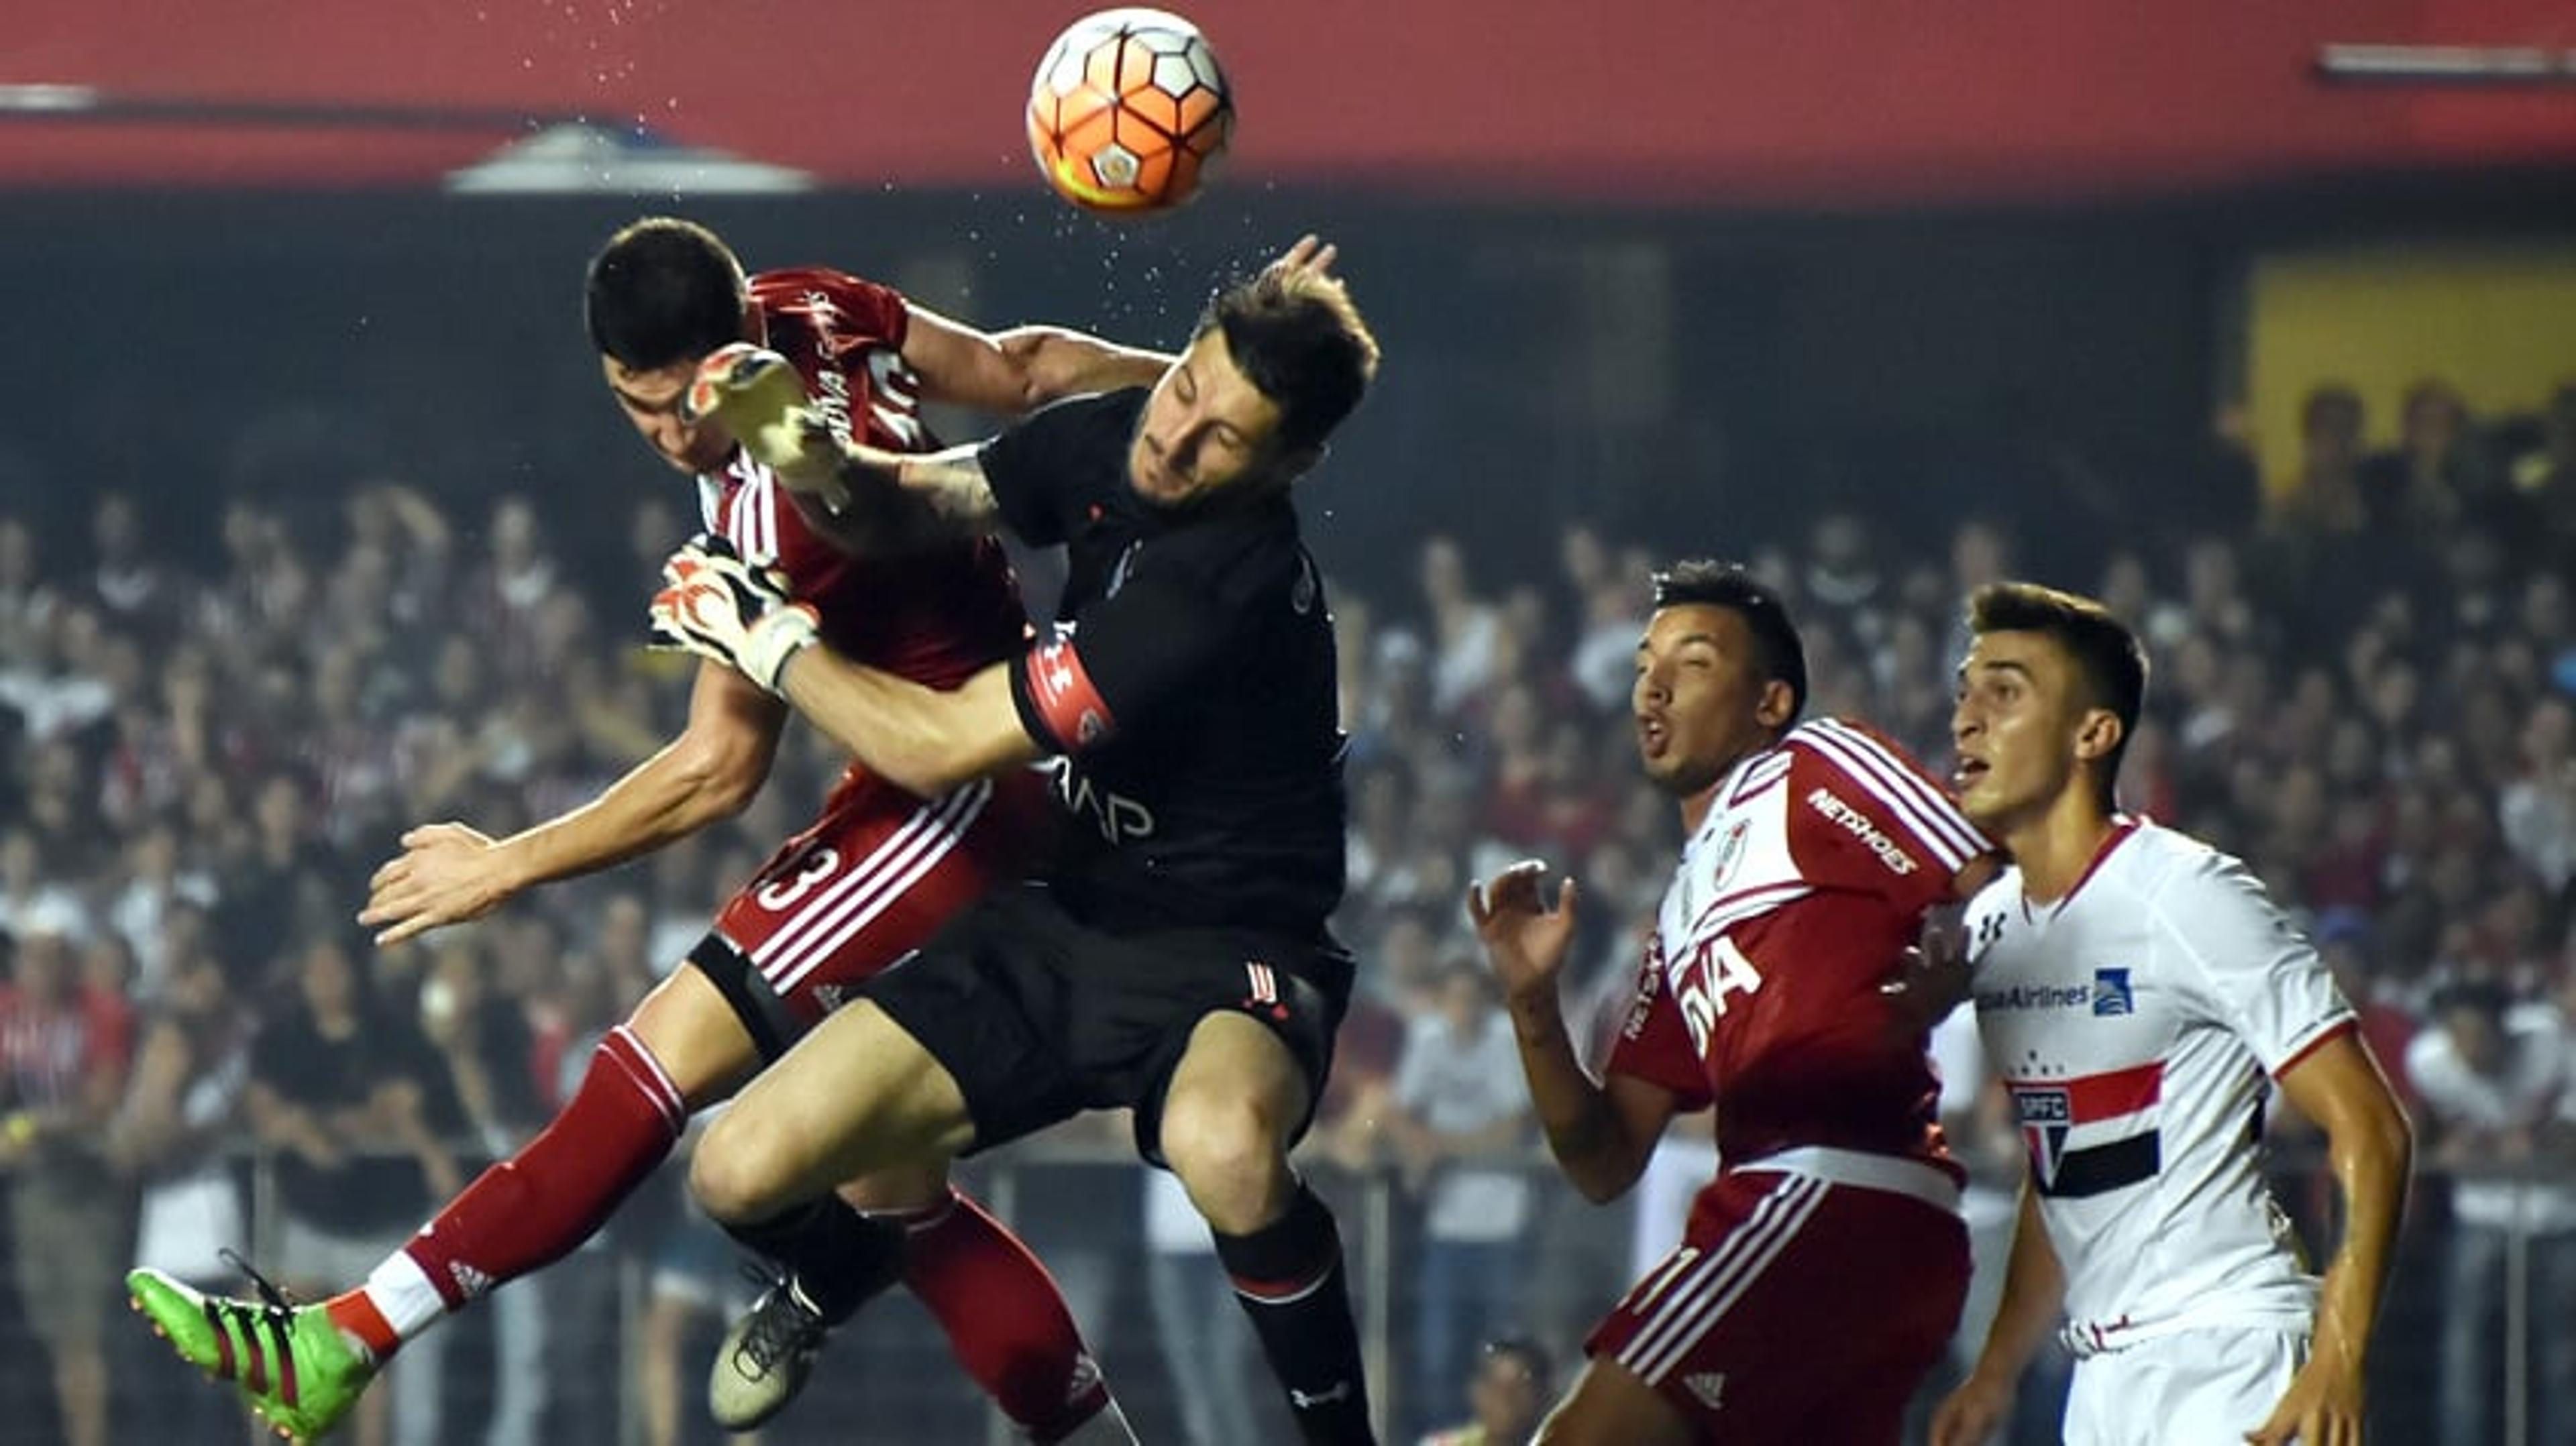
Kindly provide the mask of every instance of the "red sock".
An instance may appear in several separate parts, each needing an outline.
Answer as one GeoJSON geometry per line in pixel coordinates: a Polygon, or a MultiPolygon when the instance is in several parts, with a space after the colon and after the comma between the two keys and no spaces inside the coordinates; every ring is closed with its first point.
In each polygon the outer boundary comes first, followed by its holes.
{"type": "Polygon", "coordinates": [[[1051,1276],[1028,1248],[970,1198],[952,1189],[949,1201],[911,1219],[905,1283],[939,1321],[958,1360],[1010,1419],[1042,1443],[1058,1439],[1091,1418],[1109,1402],[1109,1393],[1051,1276]]]}
{"type": "Polygon", "coordinates": [[[403,1248],[427,1276],[450,1311],[499,1284],[553,1263],[589,1239],[672,1149],[687,1118],[681,1093],[630,1030],[620,1025],[601,1041],[577,1090],[548,1126],[513,1157],[489,1168],[451,1202],[403,1248]]]}

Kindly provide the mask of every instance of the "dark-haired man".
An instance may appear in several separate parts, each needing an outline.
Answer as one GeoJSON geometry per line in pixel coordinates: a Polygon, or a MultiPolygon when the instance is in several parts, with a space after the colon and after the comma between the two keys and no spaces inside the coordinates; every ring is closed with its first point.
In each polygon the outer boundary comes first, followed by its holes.
{"type": "Polygon", "coordinates": [[[2143,703],[2148,666],[2134,634],[2097,602],[2029,583],[1996,583],[1974,593],[1953,723],[1960,807],[2008,849],[2014,865],[1973,901],[1966,922],[1980,1030],[2014,1100],[2030,1162],[2001,1303],[1976,1366],[1936,1414],[1937,1446],[1973,1446],[1992,1433],[2024,1365],[2063,1313],[2062,1337],[2077,1357],[2063,1435],[2078,1446],[2187,1441],[2352,1446],[2362,1439],[2366,1349],[2398,1224],[2411,1150],[2407,1122],[2319,956],[2239,862],[2177,832],[2116,811],[2115,778],[2143,703]],[[2343,1238],[2321,1284],[2306,1272],[2260,1171],[2263,1105],[2271,1084],[2323,1131],[2342,1206],[2343,1238]]]}
{"type": "MultiPolygon", "coordinates": [[[[1048,806],[1036,779],[978,780],[921,794],[854,763],[816,818],[723,908],[706,938],[598,1049],[582,1082],[548,1128],[461,1193],[357,1287],[303,1309],[201,1296],[155,1271],[128,1277],[137,1304],[189,1361],[237,1385],[280,1433],[305,1438],[331,1430],[398,1347],[494,1287],[552,1262],[587,1240],[670,1152],[691,1113],[722,1098],[825,1013],[834,996],[908,952],[967,900],[1025,871],[1048,806]]],[[[649,446],[696,482],[706,529],[780,573],[834,645],[929,689],[954,688],[1023,644],[1026,624],[1006,560],[989,541],[849,536],[787,488],[718,421],[686,411],[686,394],[705,358],[756,343],[827,434],[900,451],[932,445],[917,410],[925,399],[1014,413],[1059,395],[1157,376],[1168,358],[1041,326],[988,335],[942,317],[871,281],[829,269],[745,273],[724,241],[690,221],[652,217],[619,230],[588,265],[585,316],[609,391],[649,446]]],[[[731,667],[701,666],[683,734],[586,805],[503,840],[454,822],[412,829],[375,877],[362,921],[387,945],[482,915],[528,887],[625,862],[742,810],[768,777],[786,710],[731,667]]],[[[881,1213],[870,1221],[840,1212],[889,1246],[851,1264],[905,1280],[940,1321],[961,1362],[1035,1439],[1131,1440],[1049,1275],[1015,1238],[932,1168],[852,1185],[850,1198],[881,1213]]],[[[793,1393],[766,1371],[718,1371],[713,1409],[721,1425],[748,1430],[793,1393]]],[[[837,1277],[817,1269],[806,1288],[830,1293],[837,1277]]]]}
{"type": "MultiPolygon", "coordinates": [[[[1070,573],[1053,636],[943,693],[844,655],[754,569],[704,548],[674,558],[655,626],[771,687],[880,774],[928,795],[1018,772],[1052,753],[1066,839],[1039,886],[988,895],[749,1085],[697,1152],[691,1184],[707,1211],[791,1264],[854,1248],[843,1213],[814,1208],[835,1179],[900,1163],[929,1164],[1019,1138],[1089,1108],[1133,1107],[1140,1153],[1175,1172],[1203,1216],[1307,1440],[1351,1443],[1373,1439],[1335,1222],[1287,1161],[1324,1085],[1353,967],[1325,926],[1343,890],[1344,805],[1332,630],[1319,570],[1303,546],[1290,492],[1374,377],[1378,347],[1311,239],[1263,275],[1219,294],[1183,352],[1151,387],[1061,402],[984,444],[922,456],[822,445],[755,358],[706,377],[708,397],[737,434],[772,439],[782,471],[858,532],[934,518],[964,536],[1007,528],[1031,546],[1065,545],[1070,573]]],[[[733,1341],[800,1351],[830,1315],[776,1297],[736,1329],[733,1341]]]]}
{"type": "Polygon", "coordinates": [[[1682,1245],[1631,1289],[1586,1343],[1592,1359],[1538,1437],[1543,1442],[1644,1446],[1697,1442],[1895,1443],[1908,1396],[1943,1352],[1965,1296],[1970,1260],[1958,1203],[1963,1175],[1943,1147],[1920,1007],[1895,992],[1929,908],[1961,896],[1992,874],[1988,845],[1911,758],[1869,729],[1826,717],[1798,724],[1807,682],[1802,642],[1775,593],[1738,568],[1694,561],[1659,575],[1631,696],[1639,750],[1648,778],[1677,800],[1689,838],[1659,912],[1629,1009],[1598,1081],[1575,1056],[1557,983],[1574,931],[1574,882],[1543,899],[1543,863],[1519,863],[1471,892],[1467,907],[1505,992],[1535,1108],[1561,1169],[1589,1199],[1607,1202],[1636,1182],[1675,1113],[1714,1106],[1722,1169],[1695,1200],[1682,1245]]]}

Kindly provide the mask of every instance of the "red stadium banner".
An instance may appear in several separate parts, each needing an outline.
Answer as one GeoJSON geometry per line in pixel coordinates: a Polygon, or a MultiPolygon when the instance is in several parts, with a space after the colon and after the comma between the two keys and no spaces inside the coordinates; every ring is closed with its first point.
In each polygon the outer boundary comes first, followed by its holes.
{"type": "MultiPolygon", "coordinates": [[[[2576,47],[2576,9],[2554,0],[2184,0],[2156,5],[1969,0],[1927,6],[1887,0],[1641,0],[1574,8],[1508,0],[1201,1],[1184,7],[1218,45],[1242,105],[1234,173],[1283,183],[1356,182],[1491,195],[1618,197],[1723,204],[1828,203],[2127,192],[2326,171],[2576,161],[2576,85],[2335,85],[2320,80],[2317,59],[2332,44],[2576,47]]],[[[201,6],[98,0],[43,8],[0,49],[0,185],[421,186],[484,158],[545,120],[578,117],[805,173],[829,186],[998,186],[1031,179],[1020,119],[1038,53],[1080,5],[849,0],[499,0],[477,5],[353,5],[330,0],[215,0],[201,6]]]]}

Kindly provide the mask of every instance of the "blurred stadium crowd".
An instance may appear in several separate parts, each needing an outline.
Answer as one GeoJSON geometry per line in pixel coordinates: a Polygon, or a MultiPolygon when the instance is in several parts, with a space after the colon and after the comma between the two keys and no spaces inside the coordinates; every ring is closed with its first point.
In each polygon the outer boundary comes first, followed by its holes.
{"type": "MultiPolygon", "coordinates": [[[[1889,535],[1867,509],[1815,511],[1777,537],[1733,538],[1668,518],[1649,543],[1564,518],[1554,570],[1503,578],[1446,537],[1423,539],[1412,575],[1337,577],[1352,808],[1345,934],[1361,957],[1364,998],[1344,1032],[1332,1101],[1307,1154],[1338,1189],[1386,1192],[1366,1223],[1406,1437],[1477,1408],[1503,1418],[1626,1280],[1631,1214],[1585,1209],[1535,1159],[1514,1053],[1458,908],[1468,880],[1522,855],[1544,856],[1586,886],[1585,992],[1621,989],[1678,839],[1671,805],[1638,781],[1625,703],[1650,570],[1675,549],[1742,553],[1791,597],[1809,646],[1816,712],[1861,716],[1941,760],[1965,590],[2013,574],[2097,592],[2144,629],[2157,669],[2124,782],[2127,802],[2243,855],[2327,948],[2382,1060],[2416,1109],[2427,1168],[2381,1353],[2428,1440],[2494,1441],[2508,1245],[2538,1302],[2576,1297],[2576,574],[2576,386],[2538,417],[2478,418],[2432,381],[2408,398],[2396,449],[2367,452],[2360,400],[2331,386],[2310,399],[2301,472],[2267,492],[2236,453],[2164,488],[2066,486],[2017,515],[1961,516],[1949,536],[1889,535]],[[1545,1354],[1477,1348],[1531,1337],[1545,1354]]],[[[772,784],[744,818],[624,871],[535,893],[473,928],[377,954],[350,920],[404,827],[454,817],[496,835],[580,803],[678,729],[687,669],[639,647],[645,587],[690,520],[677,485],[618,516],[556,516],[527,496],[469,509],[402,482],[351,477],[330,506],[226,497],[214,535],[165,536],[150,494],[100,490],[72,536],[0,508],[0,1160],[7,1169],[14,1310],[0,1408],[19,1421],[52,1410],[67,1441],[182,1437],[212,1399],[121,1317],[119,1273],[137,1261],[210,1282],[237,1279],[224,1246],[309,1289],[355,1277],[314,1238],[389,1248],[460,1180],[543,1121],[591,1045],[697,939],[709,911],[819,800],[838,764],[809,729],[793,729],[772,784]]],[[[662,1181],[644,1218],[538,1283],[465,1351],[472,1390],[414,1391],[412,1356],[394,1374],[401,1439],[597,1440],[686,1438],[726,1250],[662,1181]]],[[[1150,1186],[1129,1218],[1034,1222],[1147,1439],[1256,1440],[1268,1396],[1230,1310],[1195,1305],[1222,1282],[1150,1186]],[[1149,1260],[1150,1310],[1123,1311],[1117,1269],[1085,1275],[1085,1251],[1149,1260]]],[[[2531,1316],[2534,1441],[2576,1442],[2576,1318],[2549,1308],[2531,1316]]],[[[2019,1148],[1964,1091],[1962,1153],[2008,1191],[2019,1148]]],[[[860,1366],[859,1394],[933,1387],[860,1366]]],[[[790,1414],[773,1440],[826,1424],[821,1410],[790,1414]]]]}

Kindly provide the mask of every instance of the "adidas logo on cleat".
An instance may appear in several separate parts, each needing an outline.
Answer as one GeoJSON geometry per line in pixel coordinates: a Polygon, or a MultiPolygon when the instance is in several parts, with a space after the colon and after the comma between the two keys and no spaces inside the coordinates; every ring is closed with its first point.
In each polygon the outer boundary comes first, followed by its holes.
{"type": "Polygon", "coordinates": [[[1720,1410],[1727,1378],[1723,1372],[1700,1372],[1683,1377],[1684,1388],[1706,1408],[1712,1411],[1720,1410]]]}

